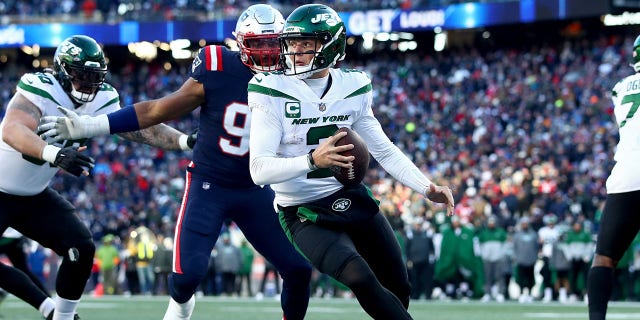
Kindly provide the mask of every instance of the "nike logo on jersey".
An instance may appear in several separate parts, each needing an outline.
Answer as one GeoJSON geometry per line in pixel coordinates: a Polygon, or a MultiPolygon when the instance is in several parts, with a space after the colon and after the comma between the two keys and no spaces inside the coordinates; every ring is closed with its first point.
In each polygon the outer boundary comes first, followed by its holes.
{"type": "Polygon", "coordinates": [[[259,77],[256,76],[255,79],[258,83],[261,83],[263,79],[259,77]]]}

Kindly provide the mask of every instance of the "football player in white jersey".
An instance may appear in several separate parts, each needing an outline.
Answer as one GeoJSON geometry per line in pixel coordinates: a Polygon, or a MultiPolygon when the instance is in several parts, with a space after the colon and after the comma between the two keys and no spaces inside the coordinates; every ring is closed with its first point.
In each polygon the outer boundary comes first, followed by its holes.
{"type": "Polygon", "coordinates": [[[300,251],[318,270],[331,276],[350,288],[365,311],[375,319],[411,319],[408,309],[410,294],[410,286],[399,246],[388,222],[379,211],[378,204],[367,187],[361,184],[351,188],[345,188],[333,177],[328,168],[332,166],[349,167],[354,158],[337,154],[354,146],[350,145],[337,147],[333,144],[346,133],[333,134],[340,127],[350,127],[361,135],[375,159],[398,180],[435,202],[446,204],[448,214],[452,213],[454,202],[450,188],[433,184],[386,136],[372,111],[371,82],[363,72],[333,68],[336,63],[344,58],[346,42],[345,26],[336,12],[325,5],[312,4],[298,7],[287,18],[280,40],[285,67],[284,72],[258,74],[250,81],[248,101],[252,111],[250,151],[250,172],[257,185],[270,184],[276,193],[275,201],[279,209],[280,220],[287,234],[300,251]]]}
{"type": "Polygon", "coordinates": [[[640,35],[634,41],[632,54],[634,74],[623,79],[616,84],[612,91],[612,100],[614,104],[614,116],[619,129],[619,139],[614,156],[615,164],[606,182],[607,197],[598,233],[596,245],[596,251],[587,280],[589,315],[589,320],[605,320],[608,301],[611,295],[614,281],[614,271],[618,263],[640,229],[640,220],[638,216],[640,209],[640,168],[638,161],[640,154],[640,115],[637,111],[640,105],[640,35]]]}
{"type": "MultiPolygon", "coordinates": [[[[10,226],[46,247],[51,249],[63,258],[56,281],[56,301],[55,312],[49,318],[56,320],[74,319],[77,306],[91,271],[95,249],[90,232],[75,214],[73,205],[47,185],[60,168],[76,176],[87,175],[94,162],[89,156],[82,154],[82,141],[63,141],[59,143],[49,143],[38,136],[36,130],[41,116],[59,116],[58,105],[74,108],[77,113],[87,116],[111,112],[120,108],[118,92],[104,81],[107,71],[106,60],[102,49],[91,37],[76,35],[66,39],[58,46],[54,56],[54,69],[49,73],[27,73],[21,77],[15,94],[9,103],[5,117],[0,125],[1,140],[0,145],[0,171],[4,175],[0,181],[0,232],[10,226]]],[[[165,125],[160,125],[146,130],[121,135],[128,139],[172,150],[188,149],[186,135],[165,125]]]]}

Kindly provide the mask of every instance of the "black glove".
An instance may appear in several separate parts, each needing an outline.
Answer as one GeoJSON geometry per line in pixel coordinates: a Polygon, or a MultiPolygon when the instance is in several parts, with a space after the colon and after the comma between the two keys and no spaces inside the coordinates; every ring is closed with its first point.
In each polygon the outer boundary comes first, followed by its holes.
{"type": "Polygon", "coordinates": [[[197,128],[190,134],[189,135],[187,141],[187,146],[188,144],[189,148],[193,149],[196,143],[197,139],[198,132],[198,128],[197,128]]]}
{"type": "Polygon", "coordinates": [[[80,176],[85,169],[89,169],[94,167],[95,161],[94,159],[79,152],[77,147],[65,147],[60,150],[56,155],[55,161],[52,163],[57,167],[61,168],[75,176],[80,176]]]}

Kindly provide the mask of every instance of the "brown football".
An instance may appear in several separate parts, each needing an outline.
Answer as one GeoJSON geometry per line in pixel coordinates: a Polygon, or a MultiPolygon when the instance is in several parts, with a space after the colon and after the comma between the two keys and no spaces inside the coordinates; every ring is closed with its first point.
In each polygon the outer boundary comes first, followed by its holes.
{"type": "Polygon", "coordinates": [[[331,170],[335,178],[345,186],[353,186],[358,184],[365,178],[369,163],[369,154],[368,149],[364,141],[356,132],[351,129],[346,127],[342,127],[335,132],[334,135],[342,131],[346,131],[347,135],[335,142],[335,146],[347,145],[348,144],[353,144],[355,148],[340,153],[343,155],[356,157],[350,169],[339,167],[332,167],[331,170]]]}

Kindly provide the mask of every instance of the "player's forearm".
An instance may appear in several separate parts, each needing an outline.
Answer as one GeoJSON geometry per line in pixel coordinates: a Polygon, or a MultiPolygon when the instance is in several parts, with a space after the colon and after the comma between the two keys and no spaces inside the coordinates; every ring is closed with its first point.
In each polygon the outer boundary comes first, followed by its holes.
{"type": "Polygon", "coordinates": [[[186,149],[180,144],[180,138],[187,135],[171,127],[164,124],[159,124],[146,129],[130,132],[120,133],[118,135],[126,139],[137,142],[146,144],[167,150],[182,150],[186,149]]]}
{"type": "Polygon", "coordinates": [[[255,184],[260,185],[276,184],[287,181],[305,174],[311,171],[307,161],[307,154],[303,156],[288,158],[266,157],[252,157],[250,163],[250,173],[255,184]]]}
{"type": "Polygon", "coordinates": [[[167,97],[159,99],[139,102],[134,104],[135,111],[139,127],[143,129],[168,121],[176,119],[191,111],[188,109],[178,108],[174,107],[172,103],[166,101],[167,97]]]}
{"type": "Polygon", "coordinates": [[[413,190],[424,195],[431,182],[400,149],[395,146],[386,135],[378,121],[372,116],[364,116],[355,123],[354,127],[366,143],[372,156],[376,159],[382,167],[396,179],[413,190]]]}
{"type": "Polygon", "coordinates": [[[252,178],[257,185],[263,185],[279,183],[301,176],[311,171],[306,154],[295,157],[277,157],[281,133],[277,120],[260,109],[256,108],[252,110],[252,119],[250,137],[250,171],[252,178]]]}

